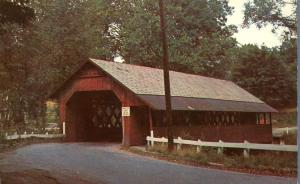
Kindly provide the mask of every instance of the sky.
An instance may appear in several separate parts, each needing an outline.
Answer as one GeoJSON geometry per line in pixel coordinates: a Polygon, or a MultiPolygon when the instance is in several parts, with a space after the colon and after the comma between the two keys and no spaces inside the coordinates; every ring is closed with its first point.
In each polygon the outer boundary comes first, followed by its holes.
{"type": "MultiPolygon", "coordinates": [[[[280,40],[280,36],[283,31],[284,30],[277,30],[276,33],[272,33],[272,25],[269,25],[260,29],[259,29],[254,25],[252,25],[248,28],[242,28],[241,25],[243,21],[243,17],[244,3],[248,1],[246,0],[229,0],[229,5],[235,8],[232,16],[228,17],[228,20],[227,24],[233,24],[237,26],[238,26],[238,33],[236,33],[232,36],[241,44],[249,44],[247,43],[256,44],[260,46],[263,45],[270,47],[279,46],[281,42],[280,40]]],[[[291,7],[286,7],[285,12],[289,12],[291,9],[291,7]]]]}

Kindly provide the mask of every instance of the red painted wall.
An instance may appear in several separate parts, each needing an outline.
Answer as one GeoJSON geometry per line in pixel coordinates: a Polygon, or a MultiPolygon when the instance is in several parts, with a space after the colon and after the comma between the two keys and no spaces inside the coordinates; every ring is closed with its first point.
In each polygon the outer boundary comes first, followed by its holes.
{"type": "Polygon", "coordinates": [[[150,128],[148,114],[148,109],[145,107],[135,107],[131,108],[131,114],[129,124],[130,122],[130,135],[129,133],[130,138],[128,138],[132,141],[132,145],[141,145],[146,144],[146,140],[145,138],[150,135],[150,128]]]}
{"type": "MultiPolygon", "coordinates": [[[[180,137],[185,139],[189,139],[206,141],[217,142],[221,140],[225,142],[243,142],[246,140],[253,143],[268,143],[268,144],[272,143],[272,130],[271,125],[248,125],[247,124],[240,126],[216,126],[218,127],[210,126],[195,126],[191,127],[183,126],[175,126],[172,128],[174,137],[180,137]]],[[[167,129],[164,127],[153,127],[154,137],[167,137],[167,129]]]]}
{"type": "MultiPolygon", "coordinates": [[[[146,105],[137,97],[129,90],[124,87],[116,81],[94,66],[88,63],[68,80],[59,92],[60,114],[60,122],[66,122],[66,126],[68,129],[68,123],[66,119],[66,106],[68,102],[72,96],[75,92],[86,91],[94,91],[109,90],[113,91],[120,101],[123,106],[130,106],[133,110],[130,117],[123,117],[122,123],[123,131],[123,146],[139,145],[145,142],[145,137],[143,137],[146,133],[146,129],[148,122],[144,121],[142,117],[147,117],[147,111],[139,111],[139,113],[136,113],[137,109],[132,107],[145,107],[146,105]]],[[[71,132],[66,129],[67,135],[73,137],[76,132],[71,132]]],[[[76,119],[74,113],[68,112],[73,120],[76,119]]],[[[73,111],[69,109],[68,111],[73,111]]]]}

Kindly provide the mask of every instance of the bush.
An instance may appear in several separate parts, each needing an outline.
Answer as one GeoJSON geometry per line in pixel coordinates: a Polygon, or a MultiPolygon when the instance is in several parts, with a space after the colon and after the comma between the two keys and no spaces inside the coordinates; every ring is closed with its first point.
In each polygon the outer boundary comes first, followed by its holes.
{"type": "Polygon", "coordinates": [[[273,113],[272,117],[273,119],[273,128],[288,127],[298,126],[297,125],[297,112],[295,111],[293,112],[285,112],[273,113]]]}
{"type": "Polygon", "coordinates": [[[288,135],[284,135],[283,138],[285,144],[288,145],[297,145],[297,134],[290,134],[288,135]]]}
{"type": "Polygon", "coordinates": [[[4,144],[6,140],[5,135],[5,133],[1,131],[0,132],[0,144],[4,144]]]}

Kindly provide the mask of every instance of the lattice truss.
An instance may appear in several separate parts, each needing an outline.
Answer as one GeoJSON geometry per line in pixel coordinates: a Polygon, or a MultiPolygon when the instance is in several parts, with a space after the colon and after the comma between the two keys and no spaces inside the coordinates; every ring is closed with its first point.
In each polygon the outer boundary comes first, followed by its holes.
{"type": "Polygon", "coordinates": [[[93,108],[93,112],[91,117],[92,125],[93,123],[94,127],[101,128],[121,128],[122,119],[121,118],[121,110],[119,106],[115,104],[99,104],[95,105],[94,103],[93,108]]]}

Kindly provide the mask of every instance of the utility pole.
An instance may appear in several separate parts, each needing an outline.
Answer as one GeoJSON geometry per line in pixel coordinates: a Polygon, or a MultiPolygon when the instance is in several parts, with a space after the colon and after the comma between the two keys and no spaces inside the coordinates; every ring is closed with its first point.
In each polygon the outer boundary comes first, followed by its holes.
{"type": "MultiPolygon", "coordinates": [[[[297,109],[298,107],[297,114],[297,125],[299,131],[300,129],[300,114],[299,110],[300,102],[300,89],[299,91],[300,83],[300,70],[299,72],[300,66],[300,51],[299,47],[297,49],[298,58],[297,56],[297,69],[298,67],[297,76],[297,89],[298,87],[297,94],[297,109]]],[[[300,1],[298,0],[297,3],[297,24],[298,28],[299,28],[300,24],[299,13],[300,15],[300,1]]],[[[299,180],[300,174],[299,170],[300,158],[300,153],[299,150],[297,155],[298,165],[298,183],[300,183],[300,178],[299,180]]],[[[297,140],[298,150],[300,146],[300,136],[298,132],[297,136],[297,140]]],[[[297,41],[297,45],[299,46],[300,43],[300,39],[298,37],[297,41]]],[[[297,35],[300,35],[300,29],[298,29],[297,28],[297,35]]]]}
{"type": "Polygon", "coordinates": [[[171,151],[173,150],[173,141],[172,122],[172,116],[171,97],[170,87],[169,68],[169,63],[168,46],[166,33],[166,29],[164,13],[164,5],[163,0],[159,0],[159,8],[160,20],[161,34],[161,38],[163,50],[163,65],[164,81],[165,95],[166,115],[167,126],[168,146],[168,150],[171,151]]]}

